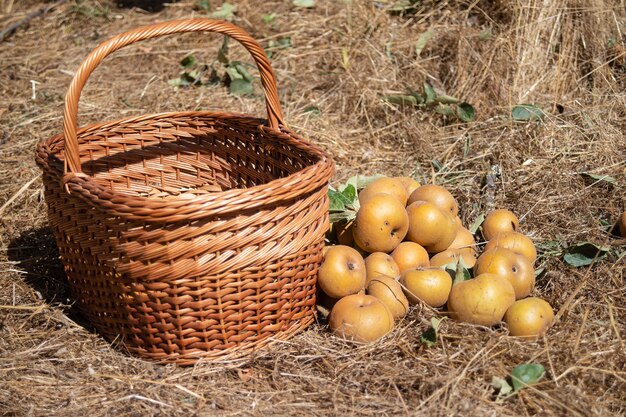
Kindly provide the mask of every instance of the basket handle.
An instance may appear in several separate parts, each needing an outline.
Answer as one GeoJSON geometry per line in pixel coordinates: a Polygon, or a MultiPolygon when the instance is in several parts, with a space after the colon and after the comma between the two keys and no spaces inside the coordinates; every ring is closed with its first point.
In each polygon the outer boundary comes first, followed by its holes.
{"type": "MultiPolygon", "coordinates": [[[[80,176],[84,176],[80,162],[77,135],[78,102],[83,88],[94,69],[110,54],[119,49],[136,42],[171,34],[194,32],[214,32],[224,34],[236,40],[244,46],[253,57],[259,71],[264,92],[268,116],[269,126],[274,129],[279,129],[279,125],[285,126],[280,106],[277,90],[276,80],[268,58],[260,44],[255,40],[244,30],[230,23],[224,21],[200,18],[177,20],[141,27],[118,35],[104,42],[91,52],[78,69],[71,83],[65,98],[63,128],[66,145],[65,172],[80,176]]],[[[65,182],[70,178],[64,178],[65,182]]]]}

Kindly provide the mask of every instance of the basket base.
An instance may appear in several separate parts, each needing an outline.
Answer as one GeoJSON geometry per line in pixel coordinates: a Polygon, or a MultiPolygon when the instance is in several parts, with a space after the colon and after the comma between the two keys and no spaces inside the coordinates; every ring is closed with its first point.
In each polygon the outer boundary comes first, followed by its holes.
{"type": "Polygon", "coordinates": [[[243,345],[224,350],[207,351],[199,349],[192,349],[186,350],[183,354],[155,352],[140,348],[127,346],[121,343],[117,347],[125,350],[130,354],[137,357],[164,364],[169,363],[175,363],[181,366],[193,366],[200,362],[207,362],[239,359],[249,355],[254,352],[267,348],[282,341],[286,341],[304,330],[316,321],[316,315],[314,309],[314,315],[310,315],[295,323],[285,331],[279,332],[271,336],[252,344],[243,345]]]}

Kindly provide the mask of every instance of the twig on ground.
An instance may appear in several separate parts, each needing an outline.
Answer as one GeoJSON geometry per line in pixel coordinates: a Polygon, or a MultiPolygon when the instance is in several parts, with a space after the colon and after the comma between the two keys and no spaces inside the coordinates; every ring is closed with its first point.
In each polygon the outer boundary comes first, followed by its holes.
{"type": "Polygon", "coordinates": [[[6,39],[11,35],[20,27],[28,23],[33,19],[37,17],[47,13],[54,8],[66,2],[68,0],[60,0],[52,4],[42,7],[35,11],[29,14],[24,18],[10,25],[6,28],[0,32],[0,43],[6,39]]]}
{"type": "Polygon", "coordinates": [[[18,198],[22,193],[26,191],[31,184],[41,176],[41,174],[38,174],[33,178],[22,186],[19,190],[0,207],[0,214],[2,214],[6,208],[18,198]]]}

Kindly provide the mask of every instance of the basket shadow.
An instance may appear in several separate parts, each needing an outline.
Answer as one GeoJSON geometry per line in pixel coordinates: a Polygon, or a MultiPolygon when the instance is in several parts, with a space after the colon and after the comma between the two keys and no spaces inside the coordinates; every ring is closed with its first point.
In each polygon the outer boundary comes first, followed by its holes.
{"type": "Polygon", "coordinates": [[[93,332],[94,328],[73,306],[73,300],[68,283],[58,252],[52,229],[48,227],[29,229],[23,232],[9,243],[7,251],[8,260],[15,262],[15,266],[24,272],[25,282],[34,290],[38,292],[46,303],[62,309],[65,315],[88,331],[93,332]]]}

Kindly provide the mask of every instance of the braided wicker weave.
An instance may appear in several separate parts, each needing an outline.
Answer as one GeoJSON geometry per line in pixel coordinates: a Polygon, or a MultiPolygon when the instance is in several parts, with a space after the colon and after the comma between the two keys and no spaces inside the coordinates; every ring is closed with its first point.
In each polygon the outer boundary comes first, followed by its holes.
{"type": "Polygon", "coordinates": [[[279,339],[286,339],[315,320],[315,284],[328,218],[327,184],[334,172],[334,163],[323,151],[288,130],[282,118],[274,74],[261,46],[242,30],[227,22],[201,19],[166,22],[129,31],[101,44],[88,56],[75,75],[65,99],[64,133],[41,142],[37,148],[36,160],[43,172],[48,213],[70,286],[79,308],[106,339],[121,341],[128,350],[144,358],[190,365],[203,358],[237,357],[279,339]],[[232,113],[194,111],[154,114],[77,128],[78,98],[90,74],[107,55],[134,42],[170,34],[198,31],[218,32],[236,39],[251,53],[259,69],[267,106],[268,120],[232,113]]]}

